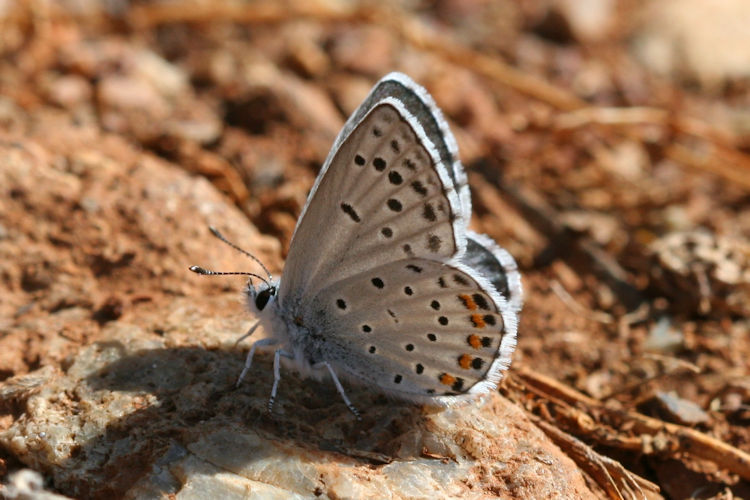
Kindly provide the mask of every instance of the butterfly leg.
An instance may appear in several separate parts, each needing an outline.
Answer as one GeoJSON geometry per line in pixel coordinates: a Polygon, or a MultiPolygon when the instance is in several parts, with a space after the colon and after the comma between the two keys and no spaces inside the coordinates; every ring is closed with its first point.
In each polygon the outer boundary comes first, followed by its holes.
{"type": "Polygon", "coordinates": [[[345,403],[348,409],[354,414],[357,419],[361,421],[361,416],[359,412],[349,399],[346,394],[343,387],[333,369],[327,361],[323,361],[312,366],[313,369],[319,369],[323,367],[327,368],[331,376],[338,391],[345,403]]]}
{"type": "Polygon", "coordinates": [[[270,398],[268,402],[268,412],[271,413],[275,400],[277,393],[278,384],[280,380],[280,357],[283,356],[289,359],[293,359],[294,357],[293,353],[291,353],[282,349],[276,349],[274,357],[274,363],[273,367],[274,371],[274,381],[270,398]]]}
{"type": "Polygon", "coordinates": [[[260,324],[260,321],[257,321],[248,331],[248,332],[243,335],[236,341],[234,345],[235,347],[242,341],[252,335],[257,328],[260,324]]]}
{"type": "MultiPolygon", "coordinates": [[[[277,340],[273,338],[265,338],[254,342],[246,358],[245,364],[241,373],[235,385],[238,388],[251,366],[254,355],[257,348],[260,347],[276,344],[277,340]]],[[[256,324],[244,337],[246,337],[251,334],[257,323],[256,324]]]]}

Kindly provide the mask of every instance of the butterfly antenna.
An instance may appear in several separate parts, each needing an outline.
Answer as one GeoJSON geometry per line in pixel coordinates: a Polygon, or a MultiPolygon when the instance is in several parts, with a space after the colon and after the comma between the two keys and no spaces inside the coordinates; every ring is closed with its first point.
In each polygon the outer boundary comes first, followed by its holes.
{"type": "Polygon", "coordinates": [[[245,255],[253,260],[258,263],[268,276],[268,280],[263,279],[264,282],[269,282],[273,280],[272,276],[264,264],[256,257],[247,251],[241,248],[224,237],[219,231],[219,230],[212,226],[209,226],[209,229],[214,236],[237,251],[245,255]]]}
{"type": "Polygon", "coordinates": [[[243,275],[258,278],[270,287],[270,282],[263,277],[257,274],[249,272],[227,272],[215,271],[203,268],[199,266],[193,266],[189,267],[189,270],[197,274],[210,276],[223,275],[243,275]]]}

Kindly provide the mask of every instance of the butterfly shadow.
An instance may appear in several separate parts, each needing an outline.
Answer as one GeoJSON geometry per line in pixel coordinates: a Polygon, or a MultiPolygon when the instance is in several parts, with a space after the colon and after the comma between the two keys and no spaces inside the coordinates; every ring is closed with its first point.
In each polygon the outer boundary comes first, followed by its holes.
{"type": "MultiPolygon", "coordinates": [[[[363,415],[359,422],[348,410],[330,379],[321,380],[303,379],[293,371],[283,369],[277,398],[271,413],[267,409],[273,378],[272,356],[259,354],[245,380],[237,388],[236,379],[244,362],[244,353],[238,350],[208,350],[196,347],[155,348],[130,351],[117,340],[98,344],[99,356],[115,360],[104,363],[81,380],[76,390],[79,400],[90,400],[83,406],[96,409],[96,418],[108,420],[103,430],[82,442],[66,466],[88,469],[86,480],[98,485],[94,496],[123,493],[132,485],[134,477],[151,473],[158,462],[164,464],[192,453],[205,461],[233,471],[250,470],[256,460],[285,461],[300,455],[330,452],[329,459],[348,464],[364,463],[374,465],[418,457],[421,452],[420,440],[414,438],[414,430],[422,428],[423,410],[419,405],[391,400],[365,388],[345,385],[349,397],[363,415]]],[[[73,491],[80,492],[80,485],[70,485],[73,491]]]]}

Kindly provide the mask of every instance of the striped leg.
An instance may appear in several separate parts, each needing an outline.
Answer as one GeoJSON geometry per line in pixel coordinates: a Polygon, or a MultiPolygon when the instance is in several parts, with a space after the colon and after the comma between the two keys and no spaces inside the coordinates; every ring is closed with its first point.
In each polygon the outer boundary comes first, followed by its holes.
{"type": "Polygon", "coordinates": [[[351,402],[344,391],[343,387],[333,369],[327,361],[322,362],[318,363],[311,368],[315,369],[319,369],[323,367],[327,368],[331,376],[338,391],[345,403],[347,407],[355,416],[357,420],[362,421],[361,416],[359,412],[356,408],[351,402]]]}
{"type": "MultiPolygon", "coordinates": [[[[246,374],[251,367],[254,354],[257,348],[260,347],[272,345],[277,343],[277,340],[273,338],[265,338],[257,341],[253,344],[246,358],[245,364],[241,373],[234,387],[239,387],[246,374]]],[[[245,337],[249,336],[252,332],[252,328],[249,333],[244,336],[245,337]]]]}
{"type": "Polygon", "coordinates": [[[291,353],[282,349],[276,349],[274,357],[274,363],[273,367],[274,371],[274,381],[270,398],[268,404],[268,412],[271,413],[275,400],[277,393],[278,384],[280,380],[280,356],[283,356],[289,359],[293,359],[294,357],[293,353],[291,353]]]}

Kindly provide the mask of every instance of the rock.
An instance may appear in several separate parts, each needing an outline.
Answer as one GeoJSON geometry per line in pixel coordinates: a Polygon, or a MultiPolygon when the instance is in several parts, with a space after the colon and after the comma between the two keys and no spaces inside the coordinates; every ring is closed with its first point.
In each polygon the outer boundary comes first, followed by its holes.
{"type": "Polygon", "coordinates": [[[567,28],[577,41],[600,41],[611,35],[616,22],[617,6],[615,0],[554,0],[551,7],[553,11],[559,15],[561,19],[565,21],[567,28]]]}
{"type": "Polygon", "coordinates": [[[678,329],[674,327],[670,318],[665,316],[654,323],[650,329],[644,344],[645,349],[651,351],[672,353],[684,348],[685,340],[684,334],[678,329]]]}
{"type": "MultiPolygon", "coordinates": [[[[215,110],[197,97],[189,84],[189,77],[181,68],[148,49],[137,49],[121,41],[74,41],[61,48],[61,57],[66,69],[82,73],[95,83],[96,107],[100,115],[101,125],[106,129],[131,136],[144,143],[150,144],[157,140],[174,139],[193,141],[203,144],[216,141],[222,131],[222,124],[215,110]],[[119,70],[112,71],[113,66],[119,70]]],[[[48,93],[51,101],[69,106],[71,101],[77,104],[92,93],[88,87],[83,87],[79,77],[66,76],[51,83],[48,93]]]]}
{"type": "Polygon", "coordinates": [[[279,268],[279,242],[261,235],[206,180],[192,177],[151,155],[141,153],[121,139],[45,115],[34,135],[28,138],[10,138],[0,146],[4,161],[0,173],[0,217],[8,235],[0,241],[0,274],[3,278],[4,295],[0,305],[0,321],[4,334],[0,340],[0,368],[20,375],[36,364],[58,364],[79,343],[96,337],[101,327],[114,315],[105,313],[109,304],[116,304],[114,311],[126,321],[135,313],[133,305],[157,303],[166,295],[194,292],[197,298],[220,289],[221,282],[194,279],[187,269],[192,263],[232,270],[251,269],[247,259],[213,238],[206,227],[212,223],[229,237],[247,247],[273,268],[279,268]]]}
{"type": "Polygon", "coordinates": [[[665,294],[675,307],[694,313],[706,314],[728,312],[744,316],[750,315],[750,244],[744,239],[715,234],[706,230],[699,229],[690,231],[677,231],[668,233],[652,242],[649,247],[652,263],[651,273],[653,284],[665,294]]]}
{"type": "Polygon", "coordinates": [[[719,87],[728,80],[750,77],[750,53],[747,49],[750,44],[750,4],[744,0],[666,0],[658,2],[647,3],[641,17],[643,21],[634,38],[633,51],[651,70],[683,80],[696,81],[709,89],[719,87]]]}
{"type": "Polygon", "coordinates": [[[7,485],[0,484],[0,496],[8,500],[64,500],[68,498],[45,490],[43,477],[37,472],[29,469],[22,469],[9,475],[7,485]]]}
{"type": "Polygon", "coordinates": [[[644,403],[654,405],[657,412],[667,420],[682,425],[694,425],[709,422],[709,415],[699,406],[695,403],[689,400],[679,397],[675,392],[666,392],[658,391],[651,400],[644,403]]]}
{"type": "Polygon", "coordinates": [[[4,353],[18,357],[29,370],[36,361],[45,368],[0,384],[0,408],[9,418],[0,419],[0,445],[19,462],[50,477],[55,490],[77,498],[107,497],[246,498],[374,497],[407,498],[589,498],[594,496],[577,467],[530,422],[522,410],[494,393],[482,400],[444,410],[393,401],[366,387],[347,387],[348,395],[364,415],[360,423],[349,413],[330,380],[305,381],[285,369],[273,415],[265,411],[274,375],[270,356],[259,355],[243,385],[234,388],[246,354],[234,344],[251,322],[238,302],[239,284],[229,286],[231,294],[218,290],[231,279],[210,280],[187,272],[187,265],[223,263],[221,269],[246,269],[248,264],[226,246],[210,238],[203,226],[212,221],[277,270],[279,247],[263,237],[205,180],[196,178],[107,134],[45,118],[35,136],[0,143],[5,165],[0,183],[7,238],[0,240],[0,262],[15,263],[21,249],[29,265],[49,274],[38,289],[24,290],[14,266],[1,270],[7,284],[3,308],[10,307],[8,334],[26,339],[25,352],[4,353]],[[117,314],[95,315],[109,304],[116,304],[117,314]]]}
{"type": "Polygon", "coordinates": [[[82,350],[63,374],[51,377],[24,400],[24,414],[0,435],[0,443],[20,461],[52,477],[55,487],[75,497],[141,497],[145,492],[220,498],[246,498],[248,490],[258,497],[305,498],[320,494],[331,498],[376,497],[390,491],[391,498],[483,498],[492,493],[507,498],[585,497],[591,494],[576,467],[529,422],[520,409],[494,393],[484,401],[442,410],[391,401],[366,388],[347,388],[353,403],[363,411],[363,421],[358,423],[347,410],[331,381],[301,381],[293,372],[283,371],[279,396],[272,415],[265,411],[273,376],[270,356],[259,356],[246,382],[236,390],[233,384],[243,364],[244,354],[232,346],[246,326],[234,293],[198,303],[192,298],[178,298],[140,327],[112,321],[98,341],[82,350]],[[156,326],[163,329],[162,336],[151,333],[156,326]]]}
{"type": "Polygon", "coordinates": [[[65,75],[54,78],[46,85],[46,93],[49,100],[58,105],[69,109],[73,109],[78,105],[84,103],[91,104],[92,91],[90,83],[85,79],[78,75],[65,75]]]}

